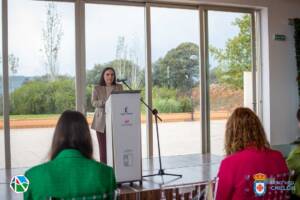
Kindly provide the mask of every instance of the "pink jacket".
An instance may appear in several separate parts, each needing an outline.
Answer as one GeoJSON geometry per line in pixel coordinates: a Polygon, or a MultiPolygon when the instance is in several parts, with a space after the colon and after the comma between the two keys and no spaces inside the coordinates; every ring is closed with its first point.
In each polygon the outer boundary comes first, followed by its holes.
{"type": "Polygon", "coordinates": [[[255,147],[250,147],[227,157],[222,161],[219,169],[218,178],[216,198],[218,200],[232,200],[273,199],[277,197],[280,199],[277,195],[282,195],[283,192],[279,191],[271,190],[271,185],[268,184],[266,192],[263,196],[257,197],[254,191],[254,180],[253,175],[259,173],[263,173],[269,178],[275,178],[276,181],[283,180],[287,181],[289,176],[288,169],[284,159],[280,152],[269,149],[264,151],[256,149],[255,147]]]}

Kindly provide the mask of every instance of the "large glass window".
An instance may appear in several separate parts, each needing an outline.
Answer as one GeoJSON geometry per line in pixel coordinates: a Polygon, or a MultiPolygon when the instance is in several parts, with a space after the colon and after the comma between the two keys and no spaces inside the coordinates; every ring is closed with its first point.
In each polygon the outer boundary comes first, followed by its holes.
{"type": "Polygon", "coordinates": [[[4,139],[3,114],[3,71],[2,46],[2,0],[0,0],[0,59],[1,57],[0,62],[0,169],[5,167],[5,151],[4,153],[5,148],[4,143],[4,139]]]}
{"type": "MultiPolygon", "coordinates": [[[[200,99],[199,78],[199,16],[197,10],[193,10],[166,8],[162,8],[152,7],[151,12],[152,48],[152,66],[153,88],[152,92],[153,100],[153,107],[158,110],[163,121],[159,125],[159,129],[162,155],[178,155],[196,153],[201,153],[201,147],[200,99]]],[[[157,154],[156,133],[154,127],[154,154],[157,154]]]]}
{"type": "Polygon", "coordinates": [[[225,154],[224,148],[225,130],[226,121],[233,110],[237,107],[243,106],[252,108],[253,98],[252,93],[252,57],[251,32],[252,34],[251,18],[250,14],[215,11],[208,11],[208,21],[209,65],[209,87],[210,109],[210,129],[211,153],[221,155],[225,154]]]}
{"type": "MultiPolygon", "coordinates": [[[[124,6],[94,4],[86,4],[86,62],[87,74],[86,78],[87,82],[86,90],[87,96],[87,114],[89,121],[91,121],[95,110],[91,104],[91,94],[93,85],[98,84],[102,70],[106,67],[113,67],[115,70],[118,78],[126,78],[129,85],[134,89],[142,90],[141,95],[144,99],[145,91],[145,38],[144,7],[124,6]]],[[[142,126],[141,124],[142,131],[143,157],[146,156],[146,134],[145,107],[141,103],[142,126]]],[[[99,159],[98,152],[98,144],[93,129],[92,131],[94,145],[95,159],[99,159]]],[[[125,85],[123,85],[123,89],[127,89],[125,85]]]]}
{"type": "Polygon", "coordinates": [[[32,166],[47,161],[55,125],[60,113],[67,109],[75,109],[75,32],[74,3],[68,3],[46,2],[26,0],[8,0],[9,46],[9,83],[10,105],[11,150],[12,154],[12,167],[17,167],[32,166]]]}
{"type": "MultiPolygon", "coordinates": [[[[12,167],[23,167],[35,165],[47,160],[54,129],[60,113],[67,109],[75,109],[75,15],[74,3],[24,0],[9,0],[8,4],[9,44],[9,88],[12,167]]],[[[199,10],[158,7],[151,7],[152,92],[153,108],[157,109],[163,121],[159,123],[159,127],[161,143],[161,152],[163,156],[201,153],[201,135],[200,102],[201,98],[200,93],[199,46],[200,40],[199,23],[199,10]]],[[[253,107],[252,62],[252,34],[251,15],[244,13],[217,11],[208,10],[208,16],[209,82],[211,153],[220,155],[224,155],[224,141],[225,123],[232,111],[239,106],[253,107]]],[[[86,107],[88,122],[92,120],[94,109],[91,104],[91,94],[93,85],[98,84],[102,69],[108,66],[115,68],[117,78],[126,78],[128,83],[132,88],[141,90],[141,96],[145,99],[145,7],[85,3],[86,73],[86,107]]],[[[0,168],[4,166],[4,152],[2,78],[2,62],[0,63],[0,79],[0,168]]],[[[147,140],[146,133],[146,108],[141,104],[143,158],[146,157],[147,140]]],[[[98,144],[93,130],[94,158],[98,159],[98,144]]],[[[154,155],[157,155],[156,132],[153,128],[154,155]]]]}

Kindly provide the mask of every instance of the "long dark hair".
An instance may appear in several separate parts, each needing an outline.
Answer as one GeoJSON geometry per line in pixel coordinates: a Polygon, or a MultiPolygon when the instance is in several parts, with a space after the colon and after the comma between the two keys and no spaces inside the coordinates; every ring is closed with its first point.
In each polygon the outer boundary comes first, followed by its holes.
{"type": "Polygon", "coordinates": [[[50,155],[50,159],[53,160],[62,150],[67,149],[75,149],[79,151],[87,158],[92,159],[92,155],[93,151],[92,142],[91,136],[87,120],[83,114],[77,111],[67,110],[63,112],[58,121],[54,133],[50,155]]]}
{"type": "Polygon", "coordinates": [[[111,67],[108,67],[104,68],[101,74],[100,81],[99,80],[99,85],[103,86],[107,86],[106,85],[104,78],[104,75],[106,71],[111,70],[113,71],[114,75],[114,79],[112,83],[112,85],[116,85],[116,75],[115,70],[111,67]]]}

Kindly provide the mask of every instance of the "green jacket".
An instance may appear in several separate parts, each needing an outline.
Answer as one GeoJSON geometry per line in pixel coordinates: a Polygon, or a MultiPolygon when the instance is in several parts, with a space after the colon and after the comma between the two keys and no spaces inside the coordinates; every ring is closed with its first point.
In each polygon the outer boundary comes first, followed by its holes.
{"type": "Polygon", "coordinates": [[[297,176],[296,178],[295,185],[295,191],[293,191],[294,194],[300,197],[300,145],[290,152],[290,153],[287,159],[287,163],[289,170],[294,170],[297,176]]]}
{"type": "MultiPolygon", "coordinates": [[[[85,197],[88,199],[96,195],[99,197],[105,194],[113,194],[116,188],[116,184],[114,172],[112,168],[83,156],[80,152],[74,149],[66,149],[61,152],[51,161],[34,167],[26,171],[25,175],[29,181],[29,188],[24,194],[24,200],[40,200],[49,199],[50,197],[57,198],[71,198],[75,199],[85,197]]],[[[113,198],[105,198],[109,200],[113,198]]],[[[102,199],[101,197],[96,199],[102,199]]]]}

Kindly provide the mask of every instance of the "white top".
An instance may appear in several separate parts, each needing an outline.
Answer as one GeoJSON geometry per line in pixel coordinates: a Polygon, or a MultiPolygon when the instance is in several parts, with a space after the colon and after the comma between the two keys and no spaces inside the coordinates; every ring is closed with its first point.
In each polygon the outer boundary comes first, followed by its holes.
{"type": "Polygon", "coordinates": [[[111,92],[112,92],[113,88],[112,86],[105,86],[106,92],[107,97],[110,96],[111,92]]]}

